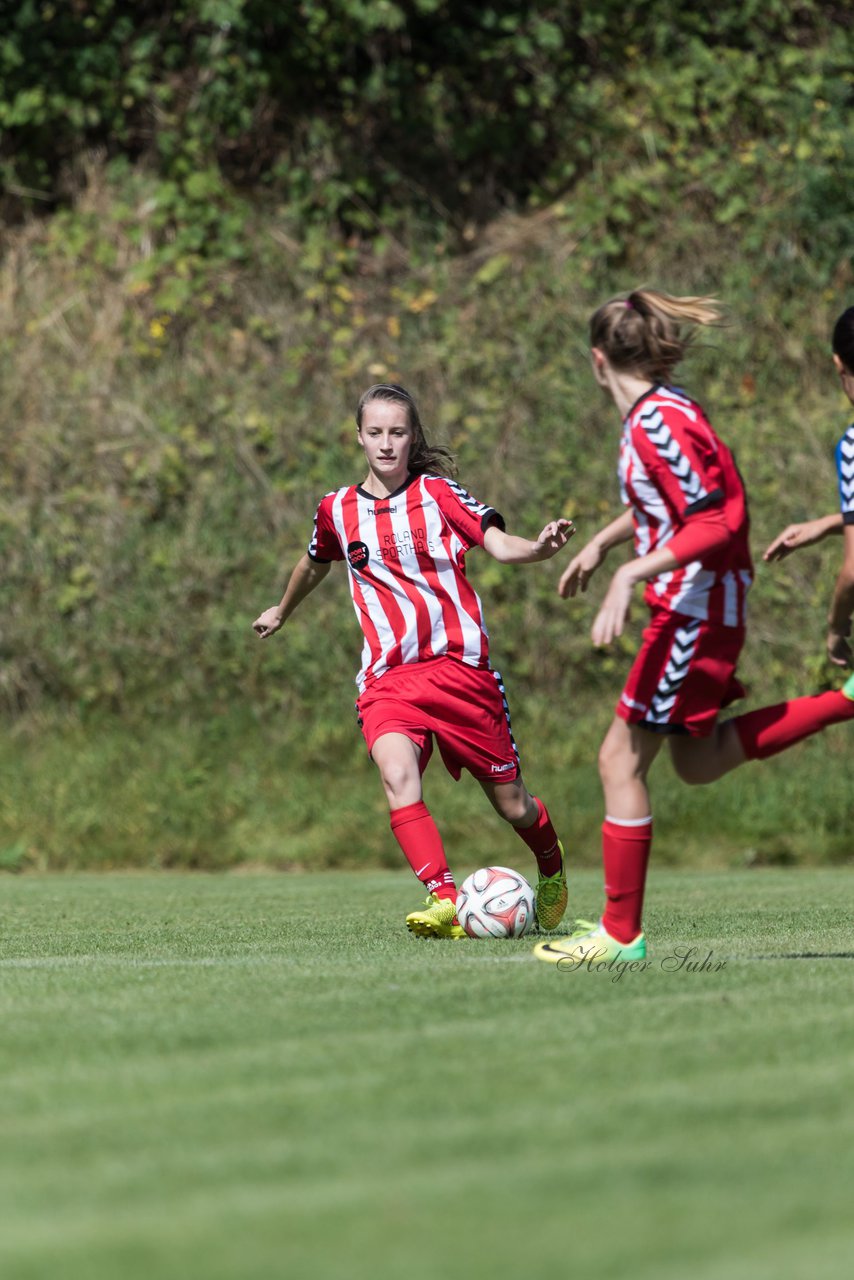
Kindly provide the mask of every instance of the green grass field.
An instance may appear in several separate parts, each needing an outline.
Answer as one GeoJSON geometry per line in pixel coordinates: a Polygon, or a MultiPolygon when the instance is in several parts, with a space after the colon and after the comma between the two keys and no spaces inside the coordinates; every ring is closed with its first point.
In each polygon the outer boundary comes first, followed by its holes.
{"type": "MultiPolygon", "coordinates": [[[[646,915],[653,963],[642,973],[563,974],[530,958],[530,941],[438,943],[414,940],[401,923],[419,897],[403,873],[210,876],[147,874],[6,877],[0,881],[0,1273],[4,1280],[229,1280],[564,1276],[608,1280],[838,1280],[854,1266],[854,1010],[854,876],[844,870],[757,870],[721,873],[654,872],[646,915]],[[691,946],[712,965],[692,972],[668,958],[691,946]]],[[[599,874],[586,870],[573,879],[573,910],[587,915],[599,909],[599,874]]]]}

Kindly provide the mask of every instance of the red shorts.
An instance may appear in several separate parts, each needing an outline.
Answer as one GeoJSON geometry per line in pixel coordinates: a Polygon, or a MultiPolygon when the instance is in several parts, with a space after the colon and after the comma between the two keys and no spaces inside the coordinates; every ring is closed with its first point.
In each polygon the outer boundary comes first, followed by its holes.
{"type": "Polygon", "coordinates": [[[458,780],[464,767],[478,780],[509,782],[519,777],[519,758],[511,732],[509,711],[500,674],[494,670],[475,668],[453,658],[441,657],[422,662],[403,664],[389,669],[359,697],[356,704],[360,727],[370,752],[378,738],[387,733],[400,733],[411,739],[420,750],[420,767],[422,774],[432,754],[434,737],[448,772],[458,780]]]}
{"type": "Polygon", "coordinates": [[[713,625],[701,620],[663,609],[654,611],[650,623],[643,633],[642,645],[633,665],[616,709],[616,714],[626,721],[659,733],[679,733],[703,738],[712,732],[721,709],[744,695],[745,689],[736,677],[736,666],[744,640],[744,628],[713,625]]]}

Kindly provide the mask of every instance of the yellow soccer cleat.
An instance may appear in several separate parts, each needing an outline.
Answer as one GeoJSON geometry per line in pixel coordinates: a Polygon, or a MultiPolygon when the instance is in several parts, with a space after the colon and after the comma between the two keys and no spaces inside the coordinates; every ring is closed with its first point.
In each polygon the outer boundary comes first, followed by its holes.
{"type": "Polygon", "coordinates": [[[431,892],[423,909],[409,913],[406,918],[407,928],[415,935],[421,937],[446,938],[462,938],[467,936],[464,929],[456,921],[456,907],[454,899],[441,899],[431,892]]]}
{"type": "Polygon", "coordinates": [[[550,877],[539,875],[535,891],[535,913],[540,930],[551,931],[557,928],[562,920],[568,903],[568,892],[566,874],[564,863],[564,852],[562,844],[558,842],[561,855],[561,864],[559,872],[550,877]]]}
{"type": "Polygon", "coordinates": [[[643,932],[629,943],[621,943],[605,931],[601,923],[597,924],[587,921],[577,921],[579,928],[567,938],[540,941],[533,949],[534,955],[540,960],[561,965],[568,970],[586,968],[615,960],[629,962],[640,961],[646,959],[646,941],[643,932]]]}

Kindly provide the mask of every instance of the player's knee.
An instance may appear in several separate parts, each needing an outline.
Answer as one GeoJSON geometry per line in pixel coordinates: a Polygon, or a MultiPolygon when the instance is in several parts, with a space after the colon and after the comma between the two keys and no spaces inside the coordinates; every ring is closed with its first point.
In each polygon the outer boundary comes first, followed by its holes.
{"type": "Polygon", "coordinates": [[[634,776],[634,768],[631,756],[619,746],[606,739],[599,750],[598,765],[600,778],[604,786],[617,784],[634,776]]]}
{"type": "Polygon", "coordinates": [[[387,761],[380,768],[380,774],[383,786],[388,796],[394,798],[405,794],[418,784],[418,772],[411,767],[408,762],[387,761]]]}

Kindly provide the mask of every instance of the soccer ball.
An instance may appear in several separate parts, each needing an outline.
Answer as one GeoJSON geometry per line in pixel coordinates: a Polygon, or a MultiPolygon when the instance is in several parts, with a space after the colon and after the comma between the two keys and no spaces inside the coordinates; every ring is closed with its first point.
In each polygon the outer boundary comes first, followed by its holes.
{"type": "Polygon", "coordinates": [[[469,936],[477,938],[495,938],[520,937],[530,929],[535,919],[535,903],[533,888],[520,873],[506,867],[494,866],[477,870],[465,879],[457,895],[456,908],[458,921],[469,936]]]}

